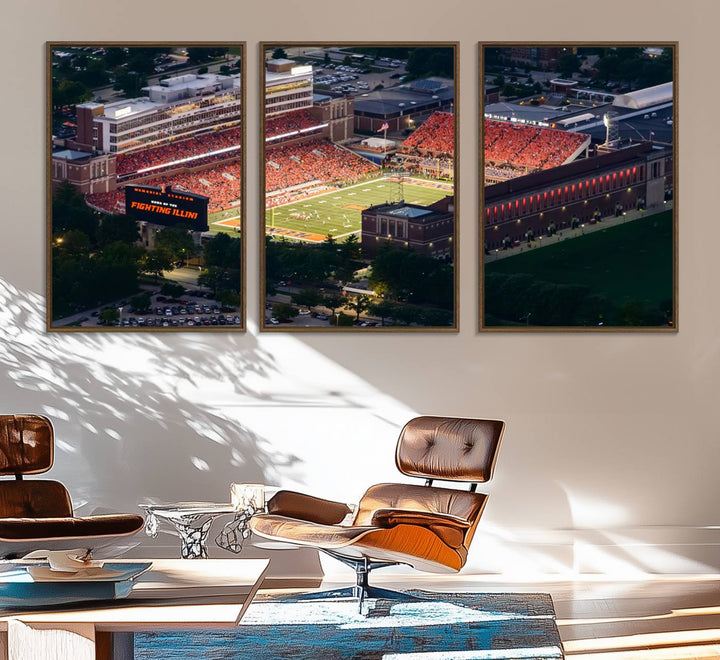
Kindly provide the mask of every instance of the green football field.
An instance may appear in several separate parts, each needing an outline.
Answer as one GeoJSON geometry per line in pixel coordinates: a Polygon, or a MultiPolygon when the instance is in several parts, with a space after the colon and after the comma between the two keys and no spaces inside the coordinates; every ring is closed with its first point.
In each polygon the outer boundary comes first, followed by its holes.
{"type": "MultiPolygon", "coordinates": [[[[383,178],[371,181],[307,198],[300,201],[266,210],[266,228],[268,233],[278,236],[286,236],[291,239],[321,242],[329,234],[341,240],[346,236],[361,229],[361,211],[371,205],[400,200],[400,184],[383,178]]],[[[451,194],[452,190],[438,188],[433,182],[426,186],[411,183],[406,180],[402,185],[402,198],[407,203],[429,205],[451,194]]]]}
{"type": "Polygon", "coordinates": [[[485,264],[485,273],[527,273],[539,280],[560,284],[575,284],[588,286],[592,292],[601,294],[617,304],[633,298],[644,299],[656,304],[673,297],[673,224],[672,211],[665,211],[589,234],[485,264]]]}

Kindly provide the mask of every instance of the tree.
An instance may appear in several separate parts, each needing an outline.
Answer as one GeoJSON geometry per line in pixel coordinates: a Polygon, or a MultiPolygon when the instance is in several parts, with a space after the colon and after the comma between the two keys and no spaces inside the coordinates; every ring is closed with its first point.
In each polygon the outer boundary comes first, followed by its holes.
{"type": "Polygon", "coordinates": [[[323,297],[320,291],[316,289],[309,289],[304,289],[298,293],[292,294],[292,298],[295,303],[296,304],[303,307],[311,307],[320,305],[323,300],[323,297]]]}
{"type": "Polygon", "coordinates": [[[92,96],[90,89],[80,82],[71,80],[63,80],[54,88],[52,97],[53,101],[53,107],[58,108],[75,105],[83,102],[89,100],[92,96]]]}
{"type": "Polygon", "coordinates": [[[424,78],[430,76],[437,76],[451,79],[454,75],[454,50],[449,47],[420,47],[409,50],[406,71],[409,79],[424,78]]]}
{"type": "Polygon", "coordinates": [[[222,290],[217,292],[216,299],[225,307],[239,308],[241,304],[241,295],[237,292],[230,291],[226,290],[222,290]]]}
{"type": "Polygon", "coordinates": [[[369,307],[369,312],[372,314],[381,318],[381,325],[384,326],[387,318],[392,318],[396,311],[397,306],[396,304],[386,300],[381,300],[372,303],[369,307]]]}
{"type": "Polygon", "coordinates": [[[143,313],[148,311],[152,303],[151,298],[149,294],[144,292],[135,296],[131,297],[130,302],[133,312],[138,313],[143,313]]]}
{"type": "Polygon", "coordinates": [[[224,232],[220,232],[212,239],[206,243],[203,249],[204,260],[206,265],[228,268],[240,268],[241,246],[241,239],[235,238],[224,232]]]}
{"type": "MultiPolygon", "coordinates": [[[[286,51],[281,47],[278,47],[273,50],[272,55],[272,59],[286,59],[287,57],[286,51]]],[[[326,57],[330,57],[327,54],[326,52],[326,57]]]]}
{"type": "Polygon", "coordinates": [[[298,315],[298,310],[294,306],[287,303],[274,303],[272,309],[273,317],[282,322],[290,321],[298,315]]]}
{"type": "Polygon", "coordinates": [[[446,309],[452,309],[454,296],[454,281],[452,264],[417,253],[409,249],[400,249],[389,243],[378,252],[372,262],[372,270],[367,284],[376,292],[398,301],[411,302],[417,304],[430,304],[446,309]]]}
{"type": "Polygon", "coordinates": [[[356,321],[359,321],[361,313],[368,309],[370,305],[370,300],[369,296],[363,295],[357,295],[352,302],[346,303],[345,307],[351,309],[355,312],[356,316],[356,321]]]}
{"type": "Polygon", "coordinates": [[[144,259],[141,263],[140,267],[142,272],[160,277],[163,271],[172,269],[172,254],[167,250],[162,248],[147,252],[144,259]]]}
{"type": "Polygon", "coordinates": [[[183,295],[185,291],[184,287],[180,284],[175,282],[164,282],[161,288],[161,293],[166,296],[172,298],[178,298],[183,295]]]}
{"type": "Polygon", "coordinates": [[[326,307],[331,310],[334,315],[336,309],[342,307],[344,303],[344,299],[340,295],[334,294],[329,294],[323,298],[322,304],[326,307]]]}
{"type": "Polygon", "coordinates": [[[352,59],[348,53],[343,59],[342,64],[345,66],[350,66],[352,63],[352,59]]]}
{"type": "Polygon", "coordinates": [[[657,307],[653,307],[647,300],[636,299],[632,299],[623,303],[618,310],[618,321],[619,325],[628,326],[649,326],[647,327],[666,325],[666,318],[662,311],[657,307]]]}
{"type": "Polygon", "coordinates": [[[125,97],[130,98],[139,97],[142,93],[143,87],[147,86],[147,77],[139,72],[132,70],[119,72],[116,76],[116,81],[113,86],[113,90],[121,91],[125,97]]]}
{"type": "Polygon", "coordinates": [[[330,319],[330,327],[344,327],[353,326],[354,322],[353,316],[344,313],[340,313],[335,315],[333,319],[330,319]]]}
{"type": "Polygon", "coordinates": [[[212,266],[202,272],[198,278],[198,283],[202,286],[208,286],[216,296],[219,291],[229,291],[238,292],[240,289],[240,269],[226,269],[214,266],[212,266]]]}
{"type": "Polygon", "coordinates": [[[128,49],[117,47],[109,47],[105,49],[105,62],[108,68],[113,69],[125,63],[128,58],[128,49]]]}
{"type": "Polygon", "coordinates": [[[414,323],[418,325],[424,325],[423,311],[420,307],[413,305],[398,305],[395,310],[392,318],[402,325],[410,325],[414,323]]]}
{"type": "Polygon", "coordinates": [[[127,66],[128,70],[137,72],[145,76],[153,73],[154,71],[157,58],[162,55],[170,52],[170,48],[166,47],[138,47],[136,46],[128,49],[128,61],[127,66]]]}
{"type": "Polygon", "coordinates": [[[114,308],[106,308],[101,311],[99,318],[106,324],[113,324],[119,320],[120,314],[118,310],[114,308]]]}
{"type": "Polygon", "coordinates": [[[230,75],[231,71],[231,70],[230,66],[226,65],[221,65],[219,69],[219,73],[222,75],[230,75]]]}
{"type": "Polygon", "coordinates": [[[341,244],[337,251],[337,264],[335,268],[335,278],[339,281],[344,282],[348,282],[353,280],[355,272],[361,265],[358,261],[360,254],[360,247],[358,235],[353,233],[348,236],[341,244]]]}
{"type": "Polygon", "coordinates": [[[326,51],[325,50],[324,57],[324,65],[326,66],[331,63],[331,59],[328,52],[326,51]]]}
{"type": "Polygon", "coordinates": [[[187,48],[188,62],[192,64],[204,63],[205,62],[222,57],[228,52],[228,48],[216,48],[194,47],[187,48]]]}
{"type": "Polygon", "coordinates": [[[90,254],[90,241],[88,236],[82,230],[73,229],[58,237],[54,241],[57,251],[69,255],[75,255],[77,256],[90,254]]]}
{"type": "Polygon", "coordinates": [[[571,78],[574,73],[580,71],[580,63],[577,56],[572,53],[566,53],[559,58],[557,66],[558,71],[564,78],[571,78]]]}
{"type": "Polygon", "coordinates": [[[53,196],[52,209],[52,235],[61,235],[68,231],[75,229],[82,231],[87,235],[91,242],[94,242],[99,222],[99,215],[87,205],[81,193],[73,186],[66,182],[62,182],[53,196]]]}
{"type": "Polygon", "coordinates": [[[102,245],[117,241],[125,242],[131,244],[137,242],[140,238],[138,231],[137,223],[133,217],[125,215],[112,215],[103,217],[98,227],[97,236],[98,243],[102,245]]]}
{"type": "Polygon", "coordinates": [[[101,59],[91,59],[86,66],[75,74],[75,80],[81,83],[89,89],[94,89],[106,85],[109,80],[109,76],[106,70],[105,62],[101,59]]]}
{"type": "Polygon", "coordinates": [[[163,248],[170,252],[174,261],[183,261],[189,257],[196,254],[197,248],[191,234],[182,225],[175,225],[177,226],[167,227],[157,233],[155,242],[156,248],[163,248]]]}

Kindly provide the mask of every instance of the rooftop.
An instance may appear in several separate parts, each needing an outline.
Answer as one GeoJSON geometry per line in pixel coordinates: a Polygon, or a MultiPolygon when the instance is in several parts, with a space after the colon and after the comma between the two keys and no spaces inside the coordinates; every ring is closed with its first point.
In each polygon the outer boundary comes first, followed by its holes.
{"type": "Polygon", "coordinates": [[[79,160],[88,159],[92,157],[91,153],[76,150],[68,149],[64,149],[52,153],[53,158],[61,159],[70,161],[71,160],[79,160]]]}
{"type": "MultiPolygon", "coordinates": [[[[437,107],[440,102],[451,101],[454,97],[454,86],[452,81],[444,80],[442,86],[438,87],[434,84],[438,79],[430,79],[431,89],[423,88],[420,92],[417,87],[411,88],[411,84],[392,87],[355,96],[354,105],[356,113],[371,114],[385,116],[395,114],[411,113],[417,110],[429,107],[437,107]]],[[[419,83],[424,81],[415,81],[419,83]]]]}
{"type": "Polygon", "coordinates": [[[410,218],[417,218],[425,216],[432,213],[430,209],[413,206],[404,205],[404,206],[388,211],[387,212],[388,215],[399,216],[410,218]]]}

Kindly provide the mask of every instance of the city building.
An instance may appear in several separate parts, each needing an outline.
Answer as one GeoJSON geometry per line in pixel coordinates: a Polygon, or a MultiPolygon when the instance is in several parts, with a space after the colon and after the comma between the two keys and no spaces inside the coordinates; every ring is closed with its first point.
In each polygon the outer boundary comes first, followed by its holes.
{"type": "Polygon", "coordinates": [[[409,248],[427,256],[453,258],[453,243],[455,210],[454,196],[448,196],[429,206],[423,206],[400,201],[371,206],[362,212],[362,226],[361,243],[363,257],[370,258],[389,242],[401,247],[409,248]]]}
{"type": "Polygon", "coordinates": [[[239,123],[242,117],[242,99],[241,76],[209,74],[188,74],[168,78],[146,88],[147,96],[108,103],[87,102],[77,105],[77,128],[76,147],[81,150],[117,154],[158,145],[174,140],[186,138],[209,130],[230,127],[239,123]]]}

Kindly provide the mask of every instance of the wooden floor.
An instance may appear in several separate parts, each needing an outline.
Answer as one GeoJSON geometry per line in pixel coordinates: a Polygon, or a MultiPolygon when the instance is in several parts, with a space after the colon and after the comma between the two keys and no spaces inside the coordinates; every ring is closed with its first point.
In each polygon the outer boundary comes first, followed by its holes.
{"type": "MultiPolygon", "coordinates": [[[[612,581],[599,577],[590,576],[571,581],[502,582],[491,576],[461,576],[443,577],[414,575],[385,577],[379,571],[371,576],[371,582],[381,587],[402,589],[411,584],[415,588],[443,591],[550,592],[554,602],[558,626],[566,657],[575,660],[660,660],[720,658],[720,575],[700,576],[651,576],[642,580],[612,581]]],[[[337,587],[337,581],[323,583],[322,588],[337,587]]]]}

